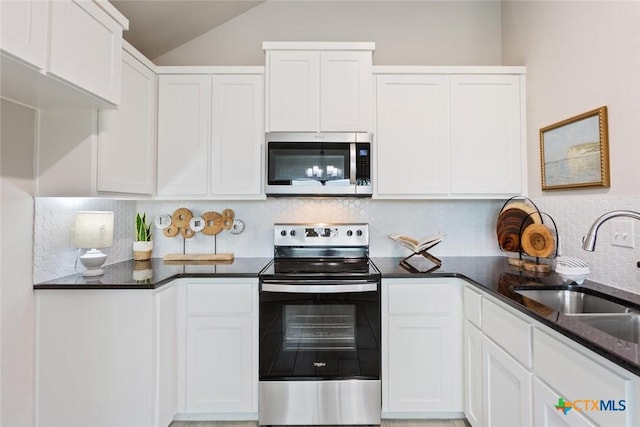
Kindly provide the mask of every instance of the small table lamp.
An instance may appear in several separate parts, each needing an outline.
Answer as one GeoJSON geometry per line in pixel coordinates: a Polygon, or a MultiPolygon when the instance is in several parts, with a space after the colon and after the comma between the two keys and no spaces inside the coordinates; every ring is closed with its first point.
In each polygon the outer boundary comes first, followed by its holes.
{"type": "Polygon", "coordinates": [[[114,213],[102,211],[78,211],[75,224],[74,240],[75,246],[82,249],[88,249],[84,254],[79,257],[80,261],[86,269],[83,273],[83,276],[96,276],[101,275],[105,272],[100,268],[106,260],[107,256],[99,250],[100,248],[111,247],[113,243],[114,213]]]}

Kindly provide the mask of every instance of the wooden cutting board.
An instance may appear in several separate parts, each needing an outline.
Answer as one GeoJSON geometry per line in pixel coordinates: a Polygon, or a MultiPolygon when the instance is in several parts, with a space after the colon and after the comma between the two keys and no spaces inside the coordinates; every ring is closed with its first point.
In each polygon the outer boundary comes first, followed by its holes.
{"type": "Polygon", "coordinates": [[[234,253],[221,253],[217,254],[209,253],[197,253],[185,254],[175,253],[173,254],[168,254],[163,257],[164,261],[230,261],[234,259],[234,253]]]}

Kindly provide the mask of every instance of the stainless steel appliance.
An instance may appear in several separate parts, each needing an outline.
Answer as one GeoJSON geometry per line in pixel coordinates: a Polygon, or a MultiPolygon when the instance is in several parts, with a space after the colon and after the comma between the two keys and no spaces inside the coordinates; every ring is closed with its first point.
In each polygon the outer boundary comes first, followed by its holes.
{"type": "Polygon", "coordinates": [[[381,411],[380,360],[380,274],[368,258],[369,229],[367,224],[276,224],[274,228],[274,259],[260,275],[259,425],[312,425],[379,424],[381,411]]]}
{"type": "Polygon", "coordinates": [[[267,165],[266,194],[270,196],[308,196],[321,195],[370,197],[372,193],[371,172],[371,150],[372,134],[362,132],[305,133],[274,132],[266,134],[267,154],[267,165]]]}

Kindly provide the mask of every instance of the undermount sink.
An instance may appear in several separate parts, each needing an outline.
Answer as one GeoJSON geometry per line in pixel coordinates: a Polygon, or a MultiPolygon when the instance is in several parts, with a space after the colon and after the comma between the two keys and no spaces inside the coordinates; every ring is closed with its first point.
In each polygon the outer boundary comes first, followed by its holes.
{"type": "Polygon", "coordinates": [[[634,312],[626,314],[610,314],[588,315],[580,316],[578,320],[587,324],[608,334],[616,337],[625,341],[636,343],[640,343],[640,313],[634,312]]]}
{"type": "Polygon", "coordinates": [[[616,303],[592,294],[586,293],[579,290],[553,289],[515,289],[515,292],[523,296],[563,314],[604,313],[626,313],[630,309],[622,304],[616,303]]]}
{"type": "MultiPolygon", "coordinates": [[[[578,289],[553,289],[545,288],[531,289],[513,288],[515,292],[526,298],[562,314],[571,316],[575,319],[614,337],[627,341],[640,344],[640,312],[636,309],[578,289]]],[[[531,307],[525,300],[524,305],[531,307]]]]}

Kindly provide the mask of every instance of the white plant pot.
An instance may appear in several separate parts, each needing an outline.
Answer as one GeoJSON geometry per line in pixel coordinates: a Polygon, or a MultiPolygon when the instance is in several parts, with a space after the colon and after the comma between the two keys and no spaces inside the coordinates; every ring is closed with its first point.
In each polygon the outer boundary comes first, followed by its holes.
{"type": "Polygon", "coordinates": [[[150,259],[153,247],[153,241],[134,241],[133,244],[134,260],[146,260],[150,259]]]}

